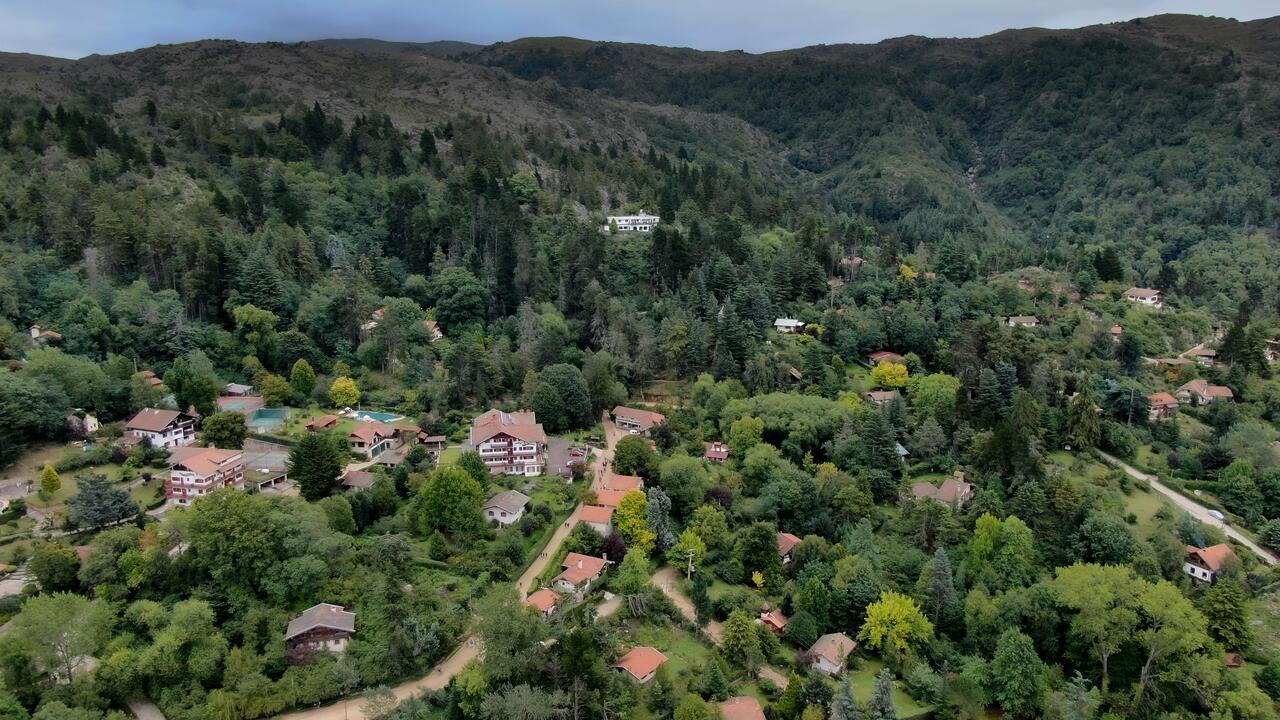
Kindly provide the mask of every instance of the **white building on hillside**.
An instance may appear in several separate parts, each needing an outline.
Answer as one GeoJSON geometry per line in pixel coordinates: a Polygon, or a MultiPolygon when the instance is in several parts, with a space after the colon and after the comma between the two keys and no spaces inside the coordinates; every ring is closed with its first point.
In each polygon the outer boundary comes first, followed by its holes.
{"type": "Polygon", "coordinates": [[[641,210],[638,214],[628,215],[608,216],[606,222],[607,227],[611,229],[616,226],[618,232],[650,232],[660,221],[660,216],[650,215],[641,210]]]}

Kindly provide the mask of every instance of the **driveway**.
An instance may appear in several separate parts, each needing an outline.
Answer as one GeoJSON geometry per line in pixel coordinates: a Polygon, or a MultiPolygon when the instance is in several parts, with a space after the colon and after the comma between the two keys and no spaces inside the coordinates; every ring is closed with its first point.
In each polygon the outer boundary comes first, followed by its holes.
{"type": "Polygon", "coordinates": [[[1266,565],[1271,566],[1278,562],[1274,554],[1258,545],[1234,527],[1210,515],[1208,509],[1165,485],[1156,476],[1143,472],[1120,460],[1099,450],[1099,455],[1112,465],[1120,468],[1133,478],[1145,481],[1155,490],[1167,497],[1201,523],[1215,527],[1221,530],[1227,535],[1253,551],[1266,565]]]}

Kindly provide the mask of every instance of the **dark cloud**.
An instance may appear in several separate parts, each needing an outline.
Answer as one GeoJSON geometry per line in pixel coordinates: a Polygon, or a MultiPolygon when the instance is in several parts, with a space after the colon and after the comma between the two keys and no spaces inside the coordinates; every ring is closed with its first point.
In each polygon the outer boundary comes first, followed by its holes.
{"type": "Polygon", "coordinates": [[[437,0],[352,2],[348,0],[115,0],[0,0],[0,50],[73,57],[207,38],[227,38],[251,41],[365,37],[414,41],[449,39],[485,43],[543,34],[726,50],[768,51],[821,43],[868,42],[909,34],[943,37],[983,35],[1012,27],[1074,27],[1169,12],[1197,13],[1251,19],[1275,14],[1275,0],[1075,0],[896,0],[653,0],[643,3],[608,0],[437,0]]]}

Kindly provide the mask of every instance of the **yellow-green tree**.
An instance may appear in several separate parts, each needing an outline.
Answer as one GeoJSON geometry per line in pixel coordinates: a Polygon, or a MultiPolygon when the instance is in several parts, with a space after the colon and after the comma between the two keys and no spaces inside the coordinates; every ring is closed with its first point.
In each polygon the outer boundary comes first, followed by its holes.
{"type": "Polygon", "coordinates": [[[329,394],[332,402],[336,406],[353,406],[359,402],[361,394],[358,385],[352,378],[343,376],[335,379],[331,385],[329,394]]]}
{"type": "Polygon", "coordinates": [[[61,487],[61,481],[59,475],[51,464],[46,464],[41,472],[40,485],[40,493],[43,498],[47,499],[56,493],[61,487]]]}
{"type": "Polygon", "coordinates": [[[647,498],[644,492],[636,488],[627,492],[620,502],[613,519],[616,530],[626,542],[629,549],[638,549],[647,555],[652,549],[656,541],[656,534],[648,527],[647,512],[647,498]]]}
{"type": "Polygon", "coordinates": [[[899,653],[914,652],[930,641],[933,633],[933,625],[924,615],[914,599],[906,595],[892,591],[885,591],[878,600],[867,607],[867,615],[858,637],[874,650],[881,651],[891,647],[899,653]]]}
{"type": "Polygon", "coordinates": [[[876,364],[871,373],[871,380],[879,388],[897,389],[907,385],[909,378],[908,370],[905,364],[883,361],[876,364]]]}

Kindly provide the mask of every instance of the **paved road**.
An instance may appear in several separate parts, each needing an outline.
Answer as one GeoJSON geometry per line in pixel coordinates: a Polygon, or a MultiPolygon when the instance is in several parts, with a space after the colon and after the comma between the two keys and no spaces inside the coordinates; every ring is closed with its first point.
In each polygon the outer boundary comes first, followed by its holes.
{"type": "Polygon", "coordinates": [[[1109,463],[1120,468],[1133,478],[1145,481],[1155,490],[1169,498],[1180,508],[1202,523],[1218,528],[1227,535],[1249,548],[1267,565],[1274,565],[1278,562],[1275,555],[1257,544],[1234,527],[1210,515],[1208,509],[1165,485],[1155,476],[1141,471],[1113,456],[1098,450],[1099,454],[1109,463]]]}
{"type": "MultiPolygon", "coordinates": [[[[680,577],[680,572],[670,566],[663,566],[654,574],[652,581],[672,602],[687,619],[696,624],[696,611],[692,602],[680,589],[677,584],[680,577]]],[[[762,666],[759,671],[760,677],[768,679],[780,688],[786,688],[788,684],[787,678],[769,666],[762,666]]],[[[709,638],[718,646],[723,643],[723,627],[720,622],[712,620],[703,628],[709,638]]]]}

